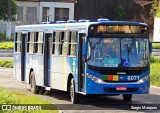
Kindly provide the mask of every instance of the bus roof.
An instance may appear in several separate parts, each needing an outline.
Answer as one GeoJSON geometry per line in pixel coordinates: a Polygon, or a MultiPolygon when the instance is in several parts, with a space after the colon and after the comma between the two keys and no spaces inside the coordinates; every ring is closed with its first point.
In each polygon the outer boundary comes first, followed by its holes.
{"type": "Polygon", "coordinates": [[[40,24],[30,25],[26,25],[16,26],[16,31],[35,31],[39,30],[43,31],[54,30],[65,30],[69,29],[68,30],[72,29],[73,30],[81,29],[85,29],[90,25],[99,24],[103,23],[101,24],[116,25],[142,25],[147,26],[147,24],[139,22],[127,21],[100,21],[102,22],[94,21],[90,22],[89,20],[89,22],[85,22],[69,23],[62,23],[46,24],[40,24]]]}

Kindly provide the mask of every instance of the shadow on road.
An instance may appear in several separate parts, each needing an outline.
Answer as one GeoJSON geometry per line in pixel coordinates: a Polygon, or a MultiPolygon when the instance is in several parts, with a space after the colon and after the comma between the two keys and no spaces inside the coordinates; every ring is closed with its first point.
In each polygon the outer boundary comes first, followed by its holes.
{"type": "MultiPolygon", "coordinates": [[[[35,95],[47,100],[57,104],[58,109],[64,110],[67,110],[67,112],[71,113],[70,111],[78,110],[75,112],[79,111],[79,113],[86,110],[105,110],[103,111],[110,110],[111,113],[114,110],[131,110],[131,106],[135,107],[135,108],[139,106],[142,107],[142,106],[157,107],[157,105],[159,110],[160,108],[160,88],[157,88],[151,87],[151,94],[141,95],[133,95],[133,101],[132,101],[129,103],[124,103],[121,95],[117,96],[93,96],[95,95],[89,96],[91,95],[84,96],[82,95],[80,100],[81,100],[79,104],[74,104],[76,105],[71,104],[69,94],[68,94],[65,92],[57,90],[47,91],[44,96],[39,94],[40,95],[35,95]]],[[[1,69],[0,78],[0,86],[17,91],[18,91],[30,94],[29,85],[24,83],[19,82],[13,78],[13,69],[1,69]]],[[[135,109],[131,111],[137,111],[135,109]]],[[[154,112],[152,111],[148,110],[150,111],[148,112],[154,112]]],[[[89,111],[87,111],[87,113],[91,112],[89,111]]],[[[143,112],[145,112],[144,109],[143,112]]]]}
{"type": "Polygon", "coordinates": [[[51,91],[47,91],[46,96],[52,97],[57,99],[60,100],[67,102],[67,104],[61,103],[62,104],[57,104],[58,109],[65,110],[128,110],[135,111],[146,112],[150,111],[149,107],[151,108],[159,107],[156,109],[160,109],[160,95],[151,94],[145,95],[133,95],[133,101],[129,102],[124,102],[121,95],[117,96],[106,96],[88,95],[85,96],[81,95],[80,98],[80,103],[75,105],[71,104],[69,94],[66,92],[61,91],[57,90],[53,90],[51,91]]]}

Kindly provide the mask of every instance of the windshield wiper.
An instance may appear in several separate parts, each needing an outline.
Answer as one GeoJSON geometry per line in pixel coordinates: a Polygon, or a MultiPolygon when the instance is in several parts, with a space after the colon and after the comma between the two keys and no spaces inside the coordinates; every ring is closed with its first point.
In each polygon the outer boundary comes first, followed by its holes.
{"type": "Polygon", "coordinates": [[[93,45],[91,49],[94,49],[95,47],[96,46],[100,43],[103,38],[102,38],[98,40],[95,45],[93,45]]]}
{"type": "MultiPolygon", "coordinates": [[[[91,48],[91,53],[93,48],[94,49],[99,43],[100,43],[103,38],[99,39],[96,43],[97,44],[94,44],[91,48]]],[[[90,56],[87,60],[88,62],[91,58],[91,54],[90,56]]],[[[89,42],[90,44],[90,39],[89,42]]]]}

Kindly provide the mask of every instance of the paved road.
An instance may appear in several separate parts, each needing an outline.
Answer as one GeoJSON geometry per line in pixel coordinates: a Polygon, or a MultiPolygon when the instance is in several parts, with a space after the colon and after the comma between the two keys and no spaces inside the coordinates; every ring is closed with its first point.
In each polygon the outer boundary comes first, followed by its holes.
{"type": "MultiPolygon", "coordinates": [[[[78,105],[71,106],[71,103],[69,98],[65,92],[54,90],[50,92],[46,93],[46,95],[35,95],[37,96],[44,99],[52,102],[57,104],[57,107],[63,110],[60,112],[67,113],[107,113],[105,112],[114,113],[119,113],[138,112],[135,110],[130,111],[128,110],[123,110],[124,107],[122,106],[126,106],[123,104],[127,104],[131,106],[137,107],[138,106],[134,104],[143,104],[141,105],[148,104],[152,104],[153,107],[156,104],[160,104],[160,88],[158,87],[151,87],[151,91],[150,94],[146,95],[133,95],[133,101],[130,103],[124,103],[121,96],[82,96],[81,99],[81,103],[78,105]],[[114,106],[107,106],[104,104],[114,104],[114,106]],[[61,104],[66,104],[65,108],[70,110],[64,110],[64,106],[61,104]],[[83,110],[86,109],[88,110],[83,110]]],[[[19,82],[13,78],[13,69],[7,69],[1,68],[0,71],[0,86],[1,86],[14,90],[31,94],[29,88],[30,90],[30,86],[27,84],[19,82]]],[[[156,111],[138,111],[143,113],[148,112],[158,112],[156,111]]]]}

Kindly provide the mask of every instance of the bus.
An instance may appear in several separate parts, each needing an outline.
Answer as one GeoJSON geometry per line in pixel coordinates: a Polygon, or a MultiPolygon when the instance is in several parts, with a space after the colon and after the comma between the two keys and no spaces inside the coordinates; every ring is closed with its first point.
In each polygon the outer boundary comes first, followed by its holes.
{"type": "Polygon", "coordinates": [[[150,87],[150,54],[149,31],[147,24],[138,22],[123,21],[119,21],[101,20],[99,19],[94,21],[90,20],[84,20],[77,22],[69,22],[47,24],[29,25],[16,26],[15,33],[15,38],[14,42],[15,46],[14,53],[14,77],[18,80],[30,84],[32,93],[38,93],[45,90],[49,90],[53,89],[60,90],[68,92],[71,98],[71,102],[74,104],[79,102],[80,98],[80,95],[122,95],[123,101],[132,101],[132,94],[148,94],[150,87]]]}

